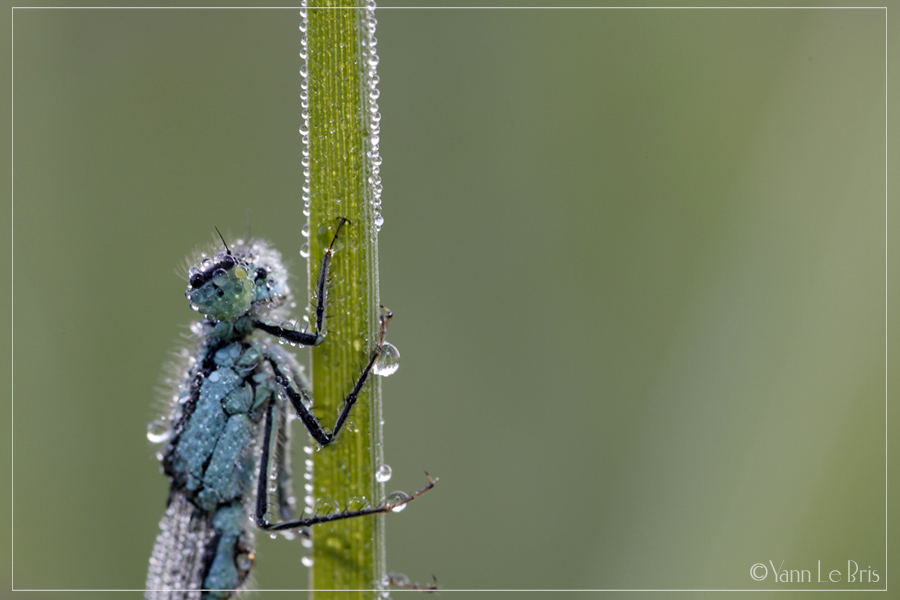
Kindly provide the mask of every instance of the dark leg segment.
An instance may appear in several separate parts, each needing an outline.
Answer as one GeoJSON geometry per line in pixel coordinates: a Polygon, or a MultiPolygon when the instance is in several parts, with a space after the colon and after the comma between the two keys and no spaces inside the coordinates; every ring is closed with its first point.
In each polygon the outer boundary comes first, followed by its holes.
{"type": "Polygon", "coordinates": [[[254,328],[265,332],[291,343],[309,346],[315,346],[321,344],[324,340],[324,335],[317,333],[311,333],[290,329],[286,329],[282,327],[265,323],[260,321],[254,320],[252,323],[254,328]]]}
{"type": "Polygon", "coordinates": [[[302,332],[288,329],[278,326],[264,323],[255,319],[252,323],[253,327],[289,342],[302,345],[313,346],[321,344],[324,340],[325,335],[323,329],[327,290],[328,277],[337,239],[345,223],[350,221],[342,216],[331,243],[325,252],[319,277],[316,287],[317,295],[315,333],[302,332]]]}
{"type": "Polygon", "coordinates": [[[276,438],[274,444],[274,452],[275,470],[277,474],[277,492],[276,496],[279,514],[282,520],[293,519],[295,508],[289,451],[290,445],[290,428],[288,422],[288,412],[282,408],[278,410],[276,428],[276,438]]]}
{"type": "Polygon", "coordinates": [[[345,400],[343,409],[336,422],[332,432],[332,440],[339,433],[343,426],[358,398],[358,396],[366,382],[373,368],[375,363],[382,353],[387,327],[393,315],[391,311],[382,306],[384,313],[380,319],[380,333],[378,343],[362,373],[350,393],[345,400]]]}
{"type": "Polygon", "coordinates": [[[316,326],[316,332],[322,332],[323,328],[328,276],[336,242],[342,228],[349,220],[342,216],[338,225],[331,243],[325,252],[322,267],[317,284],[316,326]]]}
{"type": "Polygon", "coordinates": [[[392,312],[382,307],[385,313],[381,317],[379,341],[368,362],[350,393],[345,399],[343,408],[331,433],[328,433],[315,416],[306,407],[304,400],[307,400],[306,393],[301,387],[298,391],[293,388],[289,376],[280,369],[277,361],[270,357],[269,358],[278,382],[279,382],[309,433],[322,447],[332,443],[343,427],[349,415],[377,360],[382,352],[387,327],[392,317],[392,312]]]}
{"type": "Polygon", "coordinates": [[[276,402],[271,400],[270,401],[267,408],[262,449],[261,454],[260,466],[258,474],[256,505],[256,522],[258,526],[262,527],[265,522],[265,515],[268,509],[268,489],[267,485],[268,477],[268,470],[271,441],[273,414],[276,402]]]}
{"type": "Polygon", "coordinates": [[[307,430],[320,446],[327,446],[333,439],[332,435],[328,433],[320,423],[314,414],[313,415],[305,405],[306,393],[301,387],[299,392],[293,388],[289,377],[280,369],[278,364],[270,358],[270,363],[272,366],[276,377],[276,381],[280,384],[297,412],[299,417],[307,430]]]}
{"type": "Polygon", "coordinates": [[[279,531],[298,528],[309,527],[313,525],[391,511],[414,500],[432,488],[436,482],[426,473],[429,482],[422,488],[398,501],[356,511],[347,511],[292,520],[272,524],[265,519],[268,511],[268,472],[272,432],[274,417],[274,411],[278,409],[277,402],[271,400],[267,408],[262,451],[257,486],[257,496],[255,520],[258,527],[270,531],[279,531]]]}

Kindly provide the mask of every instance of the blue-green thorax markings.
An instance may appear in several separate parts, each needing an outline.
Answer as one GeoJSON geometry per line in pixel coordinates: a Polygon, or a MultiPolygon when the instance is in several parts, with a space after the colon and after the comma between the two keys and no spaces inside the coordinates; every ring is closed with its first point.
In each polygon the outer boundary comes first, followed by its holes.
{"type": "Polygon", "coordinates": [[[150,561],[147,582],[147,598],[229,599],[245,583],[255,561],[252,523],[266,531],[302,530],[316,524],[395,510],[433,487],[433,480],[412,495],[390,496],[395,500],[378,506],[296,518],[289,468],[288,403],[311,435],[321,447],[335,442],[386,345],[384,337],[392,313],[384,309],[378,339],[332,430],[325,429],[310,409],[312,402],[309,383],[295,357],[272,338],[295,345],[317,345],[323,343],[328,274],[340,230],[350,223],[342,218],[323,260],[317,286],[315,330],[309,332],[283,326],[292,300],[279,253],[258,239],[224,248],[189,269],[186,295],[192,308],[205,316],[193,329],[199,340],[175,395],[170,415],[152,425],[148,437],[167,446],[159,453],[162,470],[171,482],[168,504],[150,561]],[[270,463],[274,464],[275,500],[280,522],[268,521],[270,463]]]}

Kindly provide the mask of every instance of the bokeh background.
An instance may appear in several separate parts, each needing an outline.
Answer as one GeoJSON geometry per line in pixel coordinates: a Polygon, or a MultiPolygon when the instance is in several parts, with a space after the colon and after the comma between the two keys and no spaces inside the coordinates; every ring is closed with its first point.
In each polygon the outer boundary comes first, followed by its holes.
{"type": "MultiPolygon", "coordinates": [[[[886,203],[886,142],[885,77],[897,98],[897,17],[882,10],[382,10],[378,11],[385,225],[380,234],[381,298],[396,314],[389,337],[403,355],[399,373],[384,381],[386,460],[395,473],[387,489],[416,489],[426,470],[440,478],[439,488],[388,521],[389,567],[452,589],[697,589],[884,588],[886,580],[886,414],[886,389],[896,389],[896,358],[886,361],[886,328],[896,342],[897,318],[884,304],[898,293],[895,276],[886,291],[886,242],[897,229],[896,203],[886,203]],[[754,582],[749,567],[770,561],[786,569],[841,570],[841,584],[754,582]],[[850,560],[880,579],[846,582],[850,560]]],[[[300,139],[298,14],[293,10],[16,10],[14,14],[14,157],[14,237],[13,444],[1,444],[3,474],[13,480],[12,544],[0,545],[4,565],[13,563],[15,588],[140,589],[167,490],[144,430],[161,406],[156,400],[163,365],[192,318],[177,270],[194,247],[213,242],[213,227],[241,235],[250,212],[254,233],[276,242],[303,290],[300,139]]],[[[256,586],[273,590],[306,587],[300,543],[260,538],[256,586]]],[[[897,575],[896,509],[891,517],[894,589],[897,575]]],[[[897,507],[897,453],[893,450],[891,503],[897,507]]]]}

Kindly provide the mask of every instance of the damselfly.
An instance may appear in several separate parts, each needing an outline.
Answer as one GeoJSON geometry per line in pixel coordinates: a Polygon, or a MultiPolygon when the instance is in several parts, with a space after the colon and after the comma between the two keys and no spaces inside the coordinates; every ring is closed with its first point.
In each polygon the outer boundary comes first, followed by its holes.
{"type": "Polygon", "coordinates": [[[292,300],[280,254],[259,239],[237,244],[232,250],[222,239],[223,249],[190,268],[186,294],[192,308],[205,316],[191,328],[199,340],[175,395],[170,415],[150,426],[148,437],[166,445],[159,454],[162,470],[171,481],[167,507],[151,557],[147,580],[147,599],[227,599],[243,586],[254,564],[254,534],[251,523],[268,532],[303,529],[321,523],[391,511],[431,489],[433,480],[412,495],[393,496],[396,501],[364,509],[293,518],[293,497],[288,466],[288,410],[291,405],[313,439],[322,447],[335,442],[385,347],[385,333],[392,314],[384,309],[377,343],[360,375],[350,391],[331,432],[314,416],[309,383],[295,357],[272,339],[312,347],[323,342],[328,275],[341,229],[349,222],[342,218],[322,262],[317,284],[314,331],[302,331],[283,325],[292,300]],[[270,460],[275,462],[275,496],[281,522],[268,520],[270,460]]]}

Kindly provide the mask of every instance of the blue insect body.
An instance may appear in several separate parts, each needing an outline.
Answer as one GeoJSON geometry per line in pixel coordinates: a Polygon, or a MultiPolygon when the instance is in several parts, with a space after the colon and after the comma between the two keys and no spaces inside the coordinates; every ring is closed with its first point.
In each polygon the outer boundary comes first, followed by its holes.
{"type": "MultiPolygon", "coordinates": [[[[166,445],[160,453],[161,468],[171,481],[167,510],[161,521],[147,576],[147,599],[227,599],[243,586],[255,561],[253,524],[269,532],[300,529],[319,523],[389,511],[414,499],[434,485],[432,479],[422,490],[387,505],[291,520],[294,507],[288,463],[288,401],[313,437],[321,446],[333,443],[382,351],[389,312],[382,319],[380,338],[331,433],[324,428],[310,410],[310,386],[299,363],[273,337],[293,344],[316,345],[324,340],[323,321],[328,272],[335,242],[326,251],[319,282],[315,333],[281,326],[292,300],[279,253],[259,239],[214,253],[189,270],[188,298],[192,308],[205,316],[204,320],[192,328],[199,340],[173,402],[165,433],[147,436],[166,445]],[[281,523],[268,522],[269,461],[273,451],[276,477],[275,495],[281,523]]],[[[346,221],[341,219],[335,239],[346,221]]]]}

